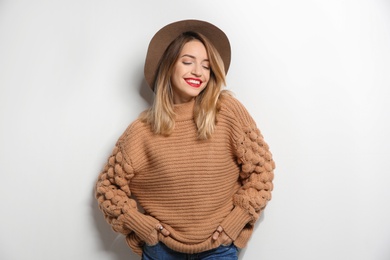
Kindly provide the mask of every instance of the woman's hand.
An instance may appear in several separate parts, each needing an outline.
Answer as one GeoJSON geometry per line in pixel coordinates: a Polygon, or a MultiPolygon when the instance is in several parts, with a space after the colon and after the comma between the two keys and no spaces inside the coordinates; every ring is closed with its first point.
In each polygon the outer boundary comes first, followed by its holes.
{"type": "Polygon", "coordinates": [[[170,234],[170,232],[164,228],[161,224],[157,224],[155,228],[151,233],[147,239],[145,241],[146,244],[150,246],[156,245],[159,241],[158,237],[158,233],[160,233],[164,235],[165,236],[169,236],[170,234]]]}
{"type": "Polygon", "coordinates": [[[220,241],[222,245],[230,245],[233,241],[224,231],[223,233],[223,228],[220,226],[218,226],[218,227],[214,233],[213,234],[212,239],[215,240],[216,240],[220,238],[220,241]]]}

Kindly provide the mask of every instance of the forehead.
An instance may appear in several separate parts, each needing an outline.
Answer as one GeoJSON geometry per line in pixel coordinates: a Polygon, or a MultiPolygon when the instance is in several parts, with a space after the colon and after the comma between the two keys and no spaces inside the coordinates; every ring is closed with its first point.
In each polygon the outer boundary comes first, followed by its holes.
{"type": "Polygon", "coordinates": [[[184,45],[181,51],[180,56],[187,55],[189,55],[193,56],[197,58],[206,58],[208,57],[206,49],[202,42],[201,42],[198,40],[193,40],[184,44],[184,45]]]}

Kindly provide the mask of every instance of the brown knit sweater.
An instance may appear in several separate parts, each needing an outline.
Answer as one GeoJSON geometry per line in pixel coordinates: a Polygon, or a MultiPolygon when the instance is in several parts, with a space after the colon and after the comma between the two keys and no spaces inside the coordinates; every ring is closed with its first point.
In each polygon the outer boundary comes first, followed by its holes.
{"type": "Polygon", "coordinates": [[[251,236],[255,222],[271,197],[274,163],[270,151],[254,121],[240,102],[231,96],[223,95],[215,131],[209,140],[198,140],[193,115],[194,102],[175,105],[176,123],[173,133],[169,136],[156,135],[151,132],[150,127],[138,120],[134,121],[121,136],[97,181],[96,194],[99,206],[114,230],[124,234],[129,245],[136,254],[141,254],[143,242],[151,233],[157,223],[161,223],[171,234],[167,238],[159,233],[159,240],[177,252],[195,253],[218,247],[221,241],[212,241],[212,234],[220,224],[224,231],[234,242],[237,247],[243,248],[251,236]],[[145,212],[138,209],[136,199],[145,212]]]}

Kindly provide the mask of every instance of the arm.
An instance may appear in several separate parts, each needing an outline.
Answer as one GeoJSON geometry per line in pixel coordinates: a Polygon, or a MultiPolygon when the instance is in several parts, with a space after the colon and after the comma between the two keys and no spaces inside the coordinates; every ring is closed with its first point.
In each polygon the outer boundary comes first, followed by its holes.
{"type": "Polygon", "coordinates": [[[133,232],[143,241],[147,241],[150,236],[155,230],[156,227],[159,223],[159,221],[152,217],[143,214],[138,211],[136,201],[131,198],[130,183],[134,173],[132,166],[125,159],[121,150],[120,141],[118,141],[102,172],[100,174],[96,186],[96,191],[95,195],[98,201],[99,208],[101,209],[107,221],[112,227],[114,231],[127,235],[133,232]]]}
{"type": "Polygon", "coordinates": [[[225,233],[234,241],[247,224],[254,225],[262,210],[266,207],[267,203],[271,198],[271,192],[273,188],[273,172],[275,165],[268,147],[258,129],[254,127],[247,127],[244,131],[245,134],[237,141],[237,151],[236,149],[238,163],[241,165],[240,180],[242,185],[233,198],[235,208],[233,210],[221,224],[225,233]]]}
{"type": "Polygon", "coordinates": [[[231,213],[225,218],[221,224],[224,232],[234,241],[245,228],[251,229],[270,199],[273,188],[273,182],[275,164],[268,146],[252,118],[244,107],[236,100],[230,100],[231,112],[236,120],[234,128],[235,143],[234,144],[237,161],[240,166],[240,174],[239,179],[241,183],[241,187],[236,193],[233,198],[234,207],[231,213]]]}

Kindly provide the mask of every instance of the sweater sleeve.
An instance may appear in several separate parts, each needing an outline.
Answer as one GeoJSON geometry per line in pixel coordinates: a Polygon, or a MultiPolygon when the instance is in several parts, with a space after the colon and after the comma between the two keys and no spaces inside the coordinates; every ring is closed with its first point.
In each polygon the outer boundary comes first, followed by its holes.
{"type": "Polygon", "coordinates": [[[253,226],[256,221],[259,217],[262,210],[266,207],[267,203],[271,198],[271,192],[273,189],[273,180],[275,164],[268,146],[252,118],[244,107],[236,99],[229,104],[233,107],[232,111],[236,120],[234,132],[234,145],[237,161],[240,166],[240,174],[239,178],[241,183],[241,187],[236,193],[233,198],[234,208],[231,213],[227,216],[221,224],[226,234],[231,238],[235,240],[247,225],[253,226]]]}
{"type": "Polygon", "coordinates": [[[96,184],[95,195],[97,199],[99,207],[103,213],[106,220],[112,227],[114,231],[127,235],[133,232],[143,241],[149,236],[159,221],[152,217],[141,213],[137,208],[137,203],[131,196],[130,186],[131,180],[134,175],[134,171],[130,163],[127,162],[121,149],[120,141],[118,141],[102,172],[100,173],[96,184]]]}

